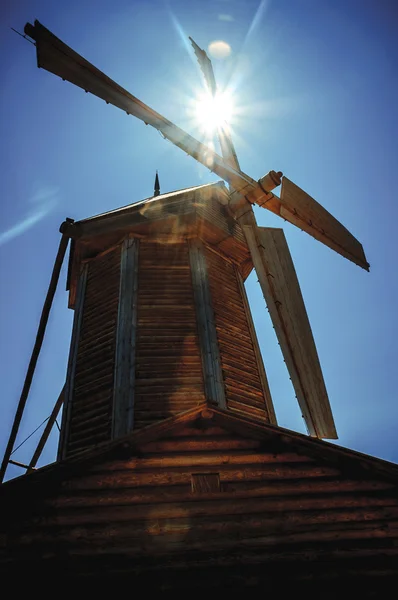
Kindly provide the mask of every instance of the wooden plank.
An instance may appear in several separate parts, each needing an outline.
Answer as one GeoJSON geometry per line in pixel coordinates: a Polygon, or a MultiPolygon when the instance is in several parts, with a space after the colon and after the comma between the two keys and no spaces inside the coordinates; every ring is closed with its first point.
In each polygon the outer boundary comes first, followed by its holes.
{"type": "Polygon", "coordinates": [[[197,320],[204,379],[207,399],[222,409],[226,407],[226,403],[220,357],[209,283],[206,261],[203,251],[202,245],[196,241],[191,241],[189,247],[189,253],[197,320]]]}
{"type": "MultiPolygon", "coordinates": [[[[245,502],[246,513],[250,513],[251,499],[259,498],[263,509],[274,510],[275,506],[274,502],[283,502],[287,511],[293,506],[301,506],[302,499],[309,500],[314,497],[315,503],[308,506],[315,508],[323,505],[325,510],[329,507],[360,506],[396,506],[396,497],[386,495],[393,493],[392,486],[385,483],[365,480],[318,479],[274,481],[256,482],[229,482],[223,481],[224,498],[239,499],[245,502]]],[[[155,503],[159,506],[164,503],[174,502],[183,503],[189,503],[194,500],[191,493],[189,482],[187,481],[182,484],[164,487],[161,494],[156,486],[124,488],[110,488],[101,490],[101,494],[94,493],[90,490],[72,492],[67,490],[54,497],[48,497],[45,501],[46,505],[58,507],[102,506],[113,505],[151,504],[155,503]]],[[[211,500],[211,497],[202,496],[202,500],[211,500]]]]}
{"type": "Polygon", "coordinates": [[[112,402],[114,383],[116,332],[119,299],[121,246],[113,246],[112,248],[94,257],[86,263],[88,269],[83,313],[80,330],[73,386],[73,398],[70,410],[68,440],[66,444],[65,456],[90,448],[111,438],[112,416],[112,402]],[[98,344],[101,351],[98,355],[94,341],[98,344]],[[91,413],[91,418],[87,418],[87,413],[91,413]]]}
{"type": "Polygon", "coordinates": [[[88,267],[86,263],[82,268],[77,287],[75,302],[75,309],[70,350],[68,362],[66,382],[65,385],[65,396],[61,427],[58,450],[58,460],[65,458],[67,450],[67,441],[69,433],[73,395],[74,382],[76,366],[78,348],[80,337],[80,331],[82,322],[88,267]]]}
{"type": "Polygon", "coordinates": [[[119,296],[119,305],[117,326],[113,405],[112,439],[126,434],[133,428],[134,412],[135,360],[136,350],[137,314],[138,268],[138,255],[139,241],[132,238],[127,238],[123,245],[121,256],[121,266],[119,296]]]}
{"type": "Polygon", "coordinates": [[[261,379],[254,347],[255,340],[250,325],[245,307],[245,298],[241,285],[240,275],[234,264],[224,260],[220,253],[214,253],[211,248],[206,248],[206,258],[208,263],[210,288],[212,294],[215,317],[215,321],[225,386],[226,399],[228,408],[231,392],[241,396],[241,401],[249,405],[254,398],[256,403],[262,402],[263,413],[260,418],[261,422],[268,421],[266,400],[264,394],[264,383],[261,379]]]}
{"type": "Polygon", "coordinates": [[[296,394],[304,418],[310,434],[322,438],[335,439],[337,435],[319,361],[308,318],[291,256],[282,229],[259,228],[244,225],[243,228],[252,252],[253,259],[260,282],[296,394]]]}
{"type": "Polygon", "coordinates": [[[268,414],[268,419],[271,424],[277,425],[277,421],[267,378],[255,329],[243,281],[238,269],[235,267],[236,276],[240,290],[249,329],[252,341],[258,372],[260,379],[268,414]]]}
{"type": "Polygon", "coordinates": [[[365,269],[369,271],[369,265],[366,259],[362,246],[356,238],[338,221],[325,209],[310,196],[290,180],[284,177],[282,183],[280,216],[297,226],[308,233],[312,236],[340,254],[365,269]]]}

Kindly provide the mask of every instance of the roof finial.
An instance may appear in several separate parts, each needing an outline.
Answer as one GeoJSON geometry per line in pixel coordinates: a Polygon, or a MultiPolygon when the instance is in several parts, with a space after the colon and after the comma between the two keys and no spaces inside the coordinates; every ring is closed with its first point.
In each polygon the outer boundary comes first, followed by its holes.
{"type": "Polygon", "coordinates": [[[158,171],[156,170],[155,184],[154,187],[154,195],[155,197],[160,195],[160,187],[158,175],[158,171]]]}

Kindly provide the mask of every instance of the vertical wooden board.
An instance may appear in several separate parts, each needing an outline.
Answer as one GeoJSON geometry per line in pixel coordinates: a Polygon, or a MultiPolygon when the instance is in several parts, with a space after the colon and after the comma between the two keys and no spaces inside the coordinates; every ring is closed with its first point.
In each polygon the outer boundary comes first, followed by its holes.
{"type": "Polygon", "coordinates": [[[169,417],[199,405],[205,401],[203,377],[188,248],[188,242],[170,243],[162,243],[158,241],[140,240],[138,282],[135,391],[134,428],[139,428],[169,417]]]}
{"type": "Polygon", "coordinates": [[[197,321],[205,389],[207,400],[215,404],[220,408],[226,408],[225,396],[216,328],[210,292],[209,279],[203,247],[200,241],[191,241],[189,245],[189,252],[197,321]]]}
{"type": "Polygon", "coordinates": [[[296,393],[301,409],[311,435],[332,439],[337,437],[333,418],[316,348],[293,262],[282,229],[256,228],[256,234],[268,284],[266,288],[266,299],[274,325],[296,393]]]}
{"type": "Polygon", "coordinates": [[[75,300],[74,316],[71,343],[70,347],[64,395],[65,396],[58,450],[58,461],[66,456],[66,441],[68,436],[71,411],[71,406],[73,395],[73,387],[76,367],[76,363],[83,311],[87,277],[88,266],[86,263],[82,268],[78,281],[75,300]]]}
{"type": "Polygon", "coordinates": [[[76,358],[76,363],[72,386],[68,429],[65,456],[70,456],[111,439],[111,433],[116,343],[116,329],[119,300],[121,245],[103,253],[88,262],[84,302],[76,358]]]}
{"type": "Polygon", "coordinates": [[[340,254],[367,270],[370,268],[360,242],[338,221],[325,209],[309,195],[288,179],[285,176],[282,181],[280,216],[302,229],[340,254]]]}
{"type": "Polygon", "coordinates": [[[138,265],[138,255],[139,241],[128,237],[123,244],[121,258],[121,266],[119,300],[117,327],[114,397],[113,402],[112,437],[116,438],[129,432],[133,427],[135,371],[135,355],[137,320],[138,265]]]}
{"type": "Polygon", "coordinates": [[[206,247],[205,253],[209,277],[210,289],[223,375],[227,405],[228,410],[264,422],[269,422],[269,416],[265,400],[263,384],[260,376],[250,327],[247,317],[244,300],[235,265],[225,257],[213,251],[210,247],[206,247]]]}

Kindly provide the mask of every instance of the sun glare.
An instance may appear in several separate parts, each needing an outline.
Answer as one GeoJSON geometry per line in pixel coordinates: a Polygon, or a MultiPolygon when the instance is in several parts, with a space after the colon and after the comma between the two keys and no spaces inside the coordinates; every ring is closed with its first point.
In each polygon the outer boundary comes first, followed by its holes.
{"type": "Polygon", "coordinates": [[[214,133],[220,125],[224,124],[224,122],[230,123],[234,112],[233,100],[231,94],[225,93],[217,93],[214,97],[209,93],[204,93],[195,100],[194,116],[198,126],[208,134],[214,133]]]}

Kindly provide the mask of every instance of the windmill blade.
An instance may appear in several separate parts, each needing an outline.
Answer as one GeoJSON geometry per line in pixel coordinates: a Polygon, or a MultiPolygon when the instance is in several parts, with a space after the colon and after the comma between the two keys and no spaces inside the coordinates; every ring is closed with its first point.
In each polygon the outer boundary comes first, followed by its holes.
{"type": "Polygon", "coordinates": [[[207,85],[209,90],[214,97],[218,89],[217,88],[214,73],[211,61],[204,50],[199,47],[193,39],[189,37],[197,58],[200,67],[202,71],[207,85]]]}
{"type": "Polygon", "coordinates": [[[324,208],[310,196],[295,184],[285,177],[282,179],[282,188],[280,200],[280,209],[279,213],[281,217],[304,230],[312,236],[340,254],[363,268],[369,271],[369,264],[366,259],[363,248],[359,241],[338,221],[324,208]]]}
{"type": "MultiPolygon", "coordinates": [[[[218,136],[223,160],[240,172],[240,167],[232,140],[228,125],[226,123],[218,125],[218,136]]],[[[193,39],[189,37],[199,64],[204,76],[206,84],[213,97],[215,97],[217,92],[217,88],[212,63],[204,50],[199,47],[193,39]]]]}
{"type": "Polygon", "coordinates": [[[237,190],[244,195],[251,191],[255,194],[258,187],[257,195],[263,197],[265,192],[258,186],[257,182],[241,171],[235,169],[224,161],[220,156],[135,97],[74,51],[55,36],[36,20],[34,26],[28,23],[25,27],[25,33],[36,41],[38,66],[62,78],[112,104],[159,130],[163,136],[191,156],[232,185],[237,190]]]}
{"type": "Polygon", "coordinates": [[[310,435],[321,438],[338,439],[325,385],[310,325],[293,263],[284,234],[282,229],[266,228],[244,225],[245,235],[249,245],[254,264],[271,317],[306,425],[310,435]],[[266,275],[261,277],[261,272],[266,275]]]}

